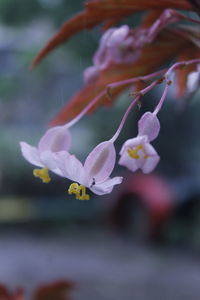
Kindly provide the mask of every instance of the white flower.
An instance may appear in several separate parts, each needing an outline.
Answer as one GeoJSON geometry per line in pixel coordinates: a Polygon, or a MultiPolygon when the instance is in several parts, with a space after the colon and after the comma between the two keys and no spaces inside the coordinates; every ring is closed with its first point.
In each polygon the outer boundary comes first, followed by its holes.
{"type": "Polygon", "coordinates": [[[148,173],[152,171],[158,163],[160,158],[157,153],[153,147],[149,142],[153,140],[157,137],[160,130],[160,124],[158,119],[155,114],[150,112],[146,112],[141,118],[138,123],[138,136],[134,138],[128,140],[124,143],[120,152],[121,157],[118,164],[125,166],[134,173],[137,169],[141,169],[144,173],[148,173]]]}

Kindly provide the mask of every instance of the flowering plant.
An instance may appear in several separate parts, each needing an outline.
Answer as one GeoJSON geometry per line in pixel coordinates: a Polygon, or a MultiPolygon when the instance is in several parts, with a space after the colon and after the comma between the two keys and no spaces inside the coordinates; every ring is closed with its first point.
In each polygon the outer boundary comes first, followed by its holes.
{"type": "Polygon", "coordinates": [[[34,170],[34,175],[42,179],[46,183],[50,181],[48,170],[75,182],[70,185],[68,192],[75,195],[77,199],[86,200],[90,198],[86,191],[86,187],[98,195],[109,194],[114,186],[122,182],[122,177],[118,176],[110,178],[116,162],[116,153],[114,145],[132,108],[141,100],[143,96],[159,84],[165,84],[161,98],[153,112],[145,112],[138,123],[138,135],[124,142],[120,152],[119,164],[126,167],[133,172],[140,169],[146,174],[154,170],[160,159],[155,149],[150,143],[158,136],[160,129],[160,124],[157,116],[166,98],[169,88],[172,83],[171,74],[175,74],[175,92],[177,98],[185,97],[195,92],[199,84],[200,44],[199,35],[200,23],[195,16],[195,12],[199,12],[200,4],[198,0],[164,0],[160,1],[150,0],[141,1],[137,0],[91,0],[86,2],[84,10],[73,17],[64,24],[55,36],[54,35],[33,61],[31,69],[35,67],[48,53],[82,29],[89,29],[99,24],[103,24],[103,34],[100,40],[99,47],[93,57],[93,65],[87,68],[83,74],[85,85],[66,105],[51,122],[52,128],[47,131],[41,139],[37,147],[33,147],[21,141],[21,148],[24,158],[32,164],[42,168],[34,170]],[[110,140],[102,142],[91,151],[83,165],[70,151],[71,137],[69,133],[69,128],[74,125],[87,113],[102,105],[112,105],[121,91],[132,87],[132,100],[126,111],[118,128],[110,140]],[[117,27],[118,22],[127,16],[136,14],[140,11],[145,11],[144,15],[137,27],[131,28],[125,24],[117,27]],[[188,17],[185,10],[193,12],[193,17],[188,17]],[[162,69],[167,60],[170,64],[169,68],[162,69]],[[177,61],[171,64],[173,58],[177,61]]]}

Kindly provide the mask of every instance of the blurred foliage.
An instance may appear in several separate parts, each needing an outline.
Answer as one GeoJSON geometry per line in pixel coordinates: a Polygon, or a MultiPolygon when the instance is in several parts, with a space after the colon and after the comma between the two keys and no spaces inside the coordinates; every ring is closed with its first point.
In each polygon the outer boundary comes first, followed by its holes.
{"type": "Polygon", "coordinates": [[[0,0],[0,21],[8,25],[17,26],[24,25],[29,22],[35,18],[35,16],[44,18],[49,16],[56,24],[60,24],[61,20],[71,15],[81,9],[83,1],[79,0],[74,1],[70,0],[65,1],[61,0],[33,0],[29,1],[25,0],[18,0],[17,2],[14,0],[0,0]]]}

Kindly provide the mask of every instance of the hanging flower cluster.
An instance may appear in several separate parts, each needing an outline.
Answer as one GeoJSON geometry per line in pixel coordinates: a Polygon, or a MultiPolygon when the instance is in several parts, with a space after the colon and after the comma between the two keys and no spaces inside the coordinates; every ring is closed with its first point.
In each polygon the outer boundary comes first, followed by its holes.
{"type": "MultiPolygon", "coordinates": [[[[175,64],[164,73],[161,78],[155,80],[145,88],[137,92],[135,97],[132,101],[127,109],[117,130],[111,139],[100,143],[90,152],[83,165],[74,155],[70,153],[71,137],[69,130],[70,127],[76,124],[101,97],[94,98],[92,102],[75,118],[70,122],[62,126],[57,126],[49,129],[41,138],[36,148],[24,142],[20,143],[22,153],[25,159],[34,165],[41,168],[33,170],[34,176],[38,177],[45,183],[50,182],[49,170],[58,175],[73,181],[68,190],[68,194],[74,194],[77,200],[89,200],[90,196],[85,189],[88,188],[94,193],[98,195],[102,195],[111,193],[114,186],[122,183],[122,177],[119,176],[111,178],[110,176],[114,168],[116,161],[116,153],[114,144],[118,137],[132,108],[139,102],[140,98],[158,84],[165,82],[165,88],[158,104],[153,112],[145,112],[138,122],[138,135],[124,142],[121,149],[120,154],[119,164],[126,167],[133,172],[140,169],[145,173],[149,173],[153,171],[159,162],[160,158],[153,146],[150,143],[158,136],[160,129],[160,124],[157,115],[161,108],[166,97],[171,82],[169,79],[170,74],[176,69],[188,65],[196,63],[200,63],[200,60],[193,60],[175,64]]],[[[144,81],[156,76],[158,73],[145,76],[142,80],[144,81]]],[[[119,82],[118,85],[124,84],[124,82],[119,82]]]]}
{"type": "Polygon", "coordinates": [[[90,0],[87,4],[86,9],[63,25],[59,33],[51,39],[45,48],[41,51],[32,64],[32,68],[47,54],[74,33],[84,28],[89,28],[105,21],[107,29],[101,38],[99,47],[93,57],[93,66],[87,68],[84,72],[85,86],[58,115],[52,122],[54,126],[46,132],[40,140],[36,148],[24,142],[20,143],[22,154],[27,161],[40,168],[34,169],[33,174],[45,183],[51,182],[49,171],[74,182],[69,186],[68,193],[75,195],[76,199],[83,200],[89,200],[91,196],[87,193],[87,188],[97,195],[102,195],[111,193],[115,185],[119,185],[123,181],[121,176],[111,177],[116,161],[133,173],[139,169],[144,173],[150,173],[155,169],[160,159],[159,155],[151,144],[158,136],[160,129],[160,123],[157,116],[166,98],[171,81],[171,74],[176,73],[176,96],[192,94],[199,86],[200,43],[199,26],[200,22],[174,9],[189,10],[194,11],[198,3],[192,6],[192,1],[181,0],[177,1],[173,0],[158,1],[150,0],[141,2],[137,0],[90,0]],[[70,150],[71,140],[69,129],[73,126],[89,111],[101,103],[112,103],[118,94],[127,87],[134,87],[133,98],[111,140],[101,142],[89,153],[84,163],[80,162],[70,150]],[[144,95],[162,82],[165,86],[161,98],[153,112],[145,112],[138,122],[138,134],[124,142],[118,157],[114,145],[123,127],[132,108],[140,101],[144,95]],[[119,27],[112,27],[120,18],[140,10],[150,10],[138,28],[130,28],[127,24],[119,27]],[[167,69],[155,70],[173,55],[179,57],[177,62],[167,69]],[[181,24],[185,20],[187,24],[181,24]]]}

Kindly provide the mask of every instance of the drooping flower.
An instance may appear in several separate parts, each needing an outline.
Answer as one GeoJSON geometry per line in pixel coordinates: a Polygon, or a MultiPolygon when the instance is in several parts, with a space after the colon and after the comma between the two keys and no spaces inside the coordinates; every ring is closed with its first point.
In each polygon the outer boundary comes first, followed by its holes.
{"type": "Polygon", "coordinates": [[[138,123],[138,133],[137,137],[128,140],[124,143],[120,152],[121,157],[118,164],[125,166],[134,173],[137,169],[141,169],[145,173],[150,173],[155,168],[159,161],[159,157],[156,151],[150,143],[153,140],[158,136],[160,129],[160,124],[156,114],[150,112],[146,112],[141,118],[138,123]]]}
{"type": "Polygon", "coordinates": [[[101,38],[99,47],[95,54],[93,58],[93,63],[94,65],[88,68],[84,72],[84,78],[85,82],[90,83],[94,81],[98,77],[99,71],[106,69],[112,62],[117,63],[129,63],[134,61],[138,57],[138,53],[135,48],[133,52],[134,42],[134,37],[131,30],[128,25],[122,25],[121,27],[117,28],[114,27],[109,29],[105,32],[101,38]]]}
{"type": "Polygon", "coordinates": [[[109,28],[101,37],[99,46],[96,52],[93,57],[93,65],[85,69],[84,74],[84,81],[87,83],[92,83],[96,81],[101,71],[106,69],[113,64],[127,64],[135,62],[139,57],[143,48],[147,44],[151,44],[160,32],[164,29],[169,25],[183,20],[187,20],[186,16],[172,9],[166,9],[160,14],[159,18],[154,21],[151,26],[145,28],[143,26],[131,29],[128,25],[123,25],[117,28],[115,27],[109,28]]]}
{"type": "Polygon", "coordinates": [[[87,157],[85,161],[84,165],[74,156],[65,151],[60,152],[55,155],[56,157],[57,166],[59,169],[62,176],[71,180],[75,182],[70,185],[68,192],[70,194],[74,194],[76,197],[76,199],[83,200],[89,200],[90,196],[86,192],[86,188],[88,188],[93,192],[98,195],[102,195],[110,193],[113,189],[114,185],[122,183],[122,177],[118,177],[110,178],[110,174],[112,173],[115,163],[116,159],[116,152],[112,141],[106,141],[97,145],[90,153],[87,157]]]}
{"type": "Polygon", "coordinates": [[[32,146],[25,142],[20,142],[21,149],[23,157],[30,163],[36,166],[40,167],[40,169],[34,169],[33,172],[34,176],[39,177],[44,183],[48,183],[51,180],[49,175],[48,170],[50,170],[59,175],[60,175],[60,170],[58,169],[54,159],[54,154],[63,151],[68,151],[71,144],[71,136],[67,127],[65,126],[57,126],[47,130],[40,140],[37,147],[32,146]]]}

